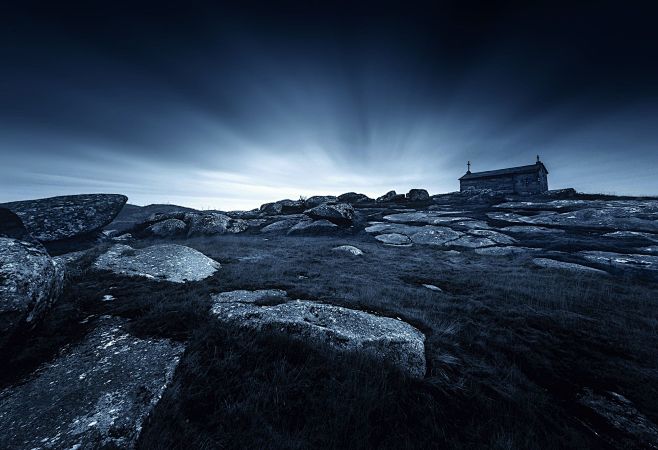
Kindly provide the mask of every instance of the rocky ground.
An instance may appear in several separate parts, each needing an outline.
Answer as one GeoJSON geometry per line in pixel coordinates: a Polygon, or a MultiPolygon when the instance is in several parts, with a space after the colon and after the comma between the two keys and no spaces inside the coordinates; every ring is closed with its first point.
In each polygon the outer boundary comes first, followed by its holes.
{"type": "Polygon", "coordinates": [[[375,200],[358,193],[273,202],[251,211],[198,211],[170,205],[126,206],[124,196],[85,195],[0,205],[0,355],[4,369],[0,375],[0,447],[5,448],[425,448],[658,448],[658,200],[576,194],[573,190],[552,191],[539,197],[521,198],[485,191],[430,196],[421,189],[403,195],[390,192],[375,200]]]}

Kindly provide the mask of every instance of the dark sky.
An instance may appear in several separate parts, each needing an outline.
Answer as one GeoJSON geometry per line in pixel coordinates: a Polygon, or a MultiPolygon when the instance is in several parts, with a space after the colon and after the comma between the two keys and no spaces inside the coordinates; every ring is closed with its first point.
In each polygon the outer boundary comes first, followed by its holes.
{"type": "Polygon", "coordinates": [[[124,192],[134,204],[165,202],[222,209],[249,208],[280,198],[359,191],[375,196],[391,189],[427,188],[432,193],[455,191],[468,159],[476,171],[533,163],[538,153],[548,167],[550,188],[572,187],[588,192],[658,195],[658,25],[649,2],[468,2],[395,3],[319,2],[218,3],[89,1],[82,3],[8,1],[0,5],[0,201],[87,192],[124,192]]]}

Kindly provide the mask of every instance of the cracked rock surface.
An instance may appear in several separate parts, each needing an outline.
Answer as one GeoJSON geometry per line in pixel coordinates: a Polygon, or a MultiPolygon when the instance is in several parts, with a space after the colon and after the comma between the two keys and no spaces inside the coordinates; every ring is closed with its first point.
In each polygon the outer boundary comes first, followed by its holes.
{"type": "Polygon", "coordinates": [[[219,320],[258,330],[269,329],[280,330],[310,342],[321,342],[339,351],[365,353],[376,360],[389,362],[414,378],[422,378],[426,370],[424,347],[425,336],[419,330],[405,322],[360,311],[326,304],[303,300],[287,300],[285,292],[277,290],[262,290],[260,291],[233,291],[214,295],[212,312],[219,320]],[[259,301],[273,297],[278,300],[274,306],[260,305],[259,301]]]}
{"type": "Polygon", "coordinates": [[[77,345],[67,350],[51,363],[45,364],[25,383],[0,391],[0,447],[7,449],[66,449],[133,448],[141,430],[143,421],[158,401],[169,382],[184,350],[184,345],[167,340],[147,340],[132,336],[125,329],[125,320],[104,318],[96,329],[77,345]]]}

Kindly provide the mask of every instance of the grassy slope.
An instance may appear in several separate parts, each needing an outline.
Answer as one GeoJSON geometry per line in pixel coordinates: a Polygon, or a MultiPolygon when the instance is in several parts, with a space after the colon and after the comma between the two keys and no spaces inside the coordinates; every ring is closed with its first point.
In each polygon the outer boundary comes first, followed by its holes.
{"type": "MultiPolygon", "coordinates": [[[[139,334],[188,340],[189,346],[173,383],[145,426],[140,442],[140,448],[304,448],[313,447],[390,448],[449,447],[532,448],[596,448],[608,443],[615,434],[576,405],[575,396],[583,387],[612,390],[628,397],[654,422],[658,422],[658,350],[656,283],[622,274],[609,279],[538,269],[523,258],[484,258],[471,253],[458,257],[428,247],[394,248],[383,246],[366,237],[332,238],[269,237],[241,235],[191,239],[184,242],[221,262],[223,267],[213,278],[183,287],[89,272],[70,287],[59,305],[47,328],[53,336],[60,319],[73,339],[77,336],[71,311],[82,321],[90,314],[115,314],[133,318],[133,331],[139,334]],[[353,355],[338,356],[279,335],[261,335],[222,327],[207,316],[209,293],[236,289],[283,288],[293,297],[319,300],[405,319],[427,333],[428,378],[417,383],[353,355]],[[362,257],[333,253],[332,246],[350,243],[367,253],[362,257]],[[431,283],[444,289],[440,294],[421,287],[420,283],[431,283]],[[102,295],[112,293],[118,300],[100,303],[102,295]]],[[[62,345],[40,337],[32,360],[19,352],[9,357],[23,361],[6,381],[17,378],[62,345]]]]}

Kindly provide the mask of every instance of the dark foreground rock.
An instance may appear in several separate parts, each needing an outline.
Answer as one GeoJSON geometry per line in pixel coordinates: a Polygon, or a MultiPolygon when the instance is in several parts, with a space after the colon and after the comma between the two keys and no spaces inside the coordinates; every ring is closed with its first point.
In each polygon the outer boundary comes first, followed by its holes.
{"type": "Polygon", "coordinates": [[[100,231],[105,226],[111,222],[120,212],[127,200],[127,196],[112,194],[85,194],[81,195],[62,196],[33,200],[13,202],[0,205],[11,210],[19,216],[25,225],[26,229],[37,239],[43,242],[49,242],[77,237],[100,231]]]}
{"type": "Polygon", "coordinates": [[[279,330],[309,342],[316,342],[328,345],[338,351],[361,353],[366,354],[376,360],[389,363],[415,378],[421,378],[425,375],[426,365],[424,350],[425,335],[417,329],[403,321],[374,315],[364,312],[336,306],[301,300],[288,301],[283,291],[263,290],[265,291],[233,291],[214,295],[212,312],[219,320],[240,326],[260,330],[279,330]],[[268,306],[259,304],[262,300],[275,298],[279,304],[268,306]]]}
{"type": "Polygon", "coordinates": [[[100,325],[79,344],[65,352],[53,362],[44,366],[27,382],[0,392],[0,449],[60,449],[133,448],[140,433],[143,421],[157,403],[170,380],[184,350],[183,345],[166,340],[152,340],[140,339],[128,334],[124,328],[126,322],[115,319],[103,319],[100,325]]]}
{"type": "Polygon", "coordinates": [[[219,263],[201,253],[189,247],[174,244],[156,245],[140,249],[134,249],[127,245],[116,244],[98,258],[94,264],[94,269],[109,270],[118,274],[133,276],[139,276],[152,279],[181,283],[188,281],[198,281],[209,277],[221,267],[219,263]]]}
{"type": "Polygon", "coordinates": [[[57,299],[63,286],[64,274],[63,266],[57,264],[47,253],[40,243],[31,243],[9,238],[0,238],[0,337],[4,336],[21,323],[34,323],[44,314],[57,299]]]}

